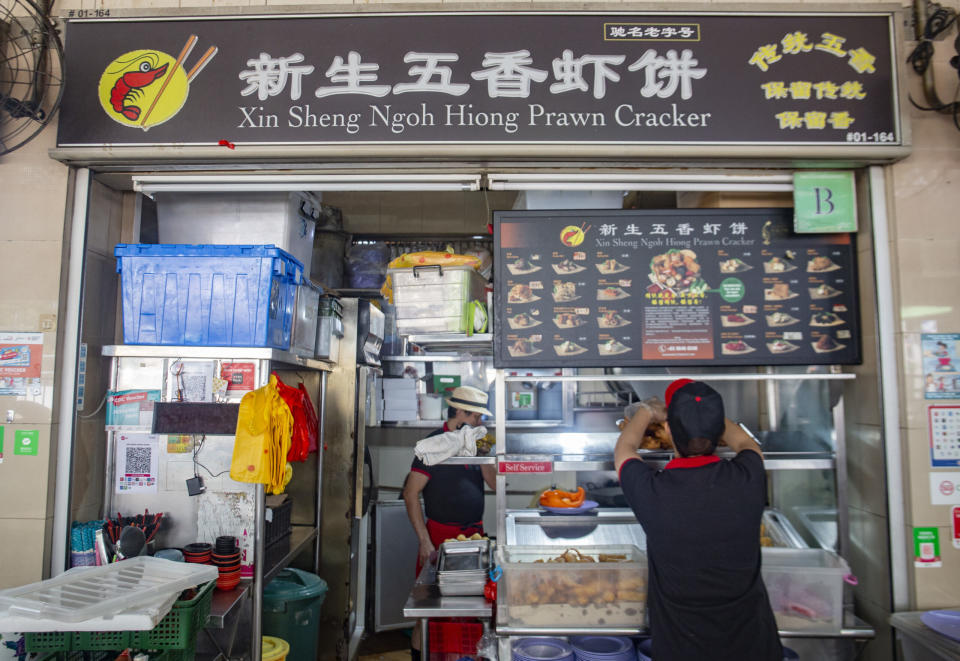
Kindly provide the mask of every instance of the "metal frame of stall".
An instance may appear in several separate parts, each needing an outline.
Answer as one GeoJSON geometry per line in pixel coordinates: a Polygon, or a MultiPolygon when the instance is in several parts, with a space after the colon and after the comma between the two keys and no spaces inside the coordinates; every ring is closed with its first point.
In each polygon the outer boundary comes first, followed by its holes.
{"type": "MultiPolygon", "coordinates": [[[[319,574],[324,435],[326,412],[327,377],[333,365],[325,361],[305,358],[289,352],[265,348],[131,345],[112,345],[103,347],[103,356],[112,358],[109,386],[112,391],[117,389],[121,358],[144,358],[246,361],[254,361],[257,365],[256,387],[265,386],[273,369],[303,369],[320,373],[318,400],[318,429],[316,483],[317,492],[313,527],[294,527],[288,552],[270,568],[265,567],[265,486],[256,483],[254,494],[254,570],[252,579],[242,581],[241,585],[229,591],[215,591],[206,627],[224,629],[230,619],[234,619],[228,637],[228,649],[224,650],[219,642],[208,632],[208,638],[223,658],[234,658],[232,649],[239,622],[239,607],[249,598],[251,603],[249,660],[260,661],[261,651],[263,588],[279,571],[285,567],[309,545],[313,544],[313,572],[319,574]]],[[[104,492],[104,514],[114,511],[115,443],[116,431],[107,430],[107,456],[104,492]]]]}

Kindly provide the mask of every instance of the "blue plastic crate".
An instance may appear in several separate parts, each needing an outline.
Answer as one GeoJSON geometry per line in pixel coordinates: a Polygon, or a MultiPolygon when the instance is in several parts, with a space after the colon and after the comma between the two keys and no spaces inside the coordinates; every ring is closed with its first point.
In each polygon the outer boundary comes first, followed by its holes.
{"type": "Polygon", "coordinates": [[[114,250],[121,279],[124,342],[128,344],[268,347],[289,350],[296,289],[301,280],[302,264],[288,253],[271,245],[118,244],[114,250]]]}

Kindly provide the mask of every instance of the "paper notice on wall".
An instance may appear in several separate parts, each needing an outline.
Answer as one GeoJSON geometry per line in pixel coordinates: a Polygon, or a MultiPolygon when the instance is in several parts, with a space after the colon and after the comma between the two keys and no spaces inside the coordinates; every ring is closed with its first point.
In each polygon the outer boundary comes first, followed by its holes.
{"type": "Polygon", "coordinates": [[[121,494],[140,493],[156,493],[158,489],[158,457],[159,451],[158,436],[149,434],[121,434],[116,435],[115,486],[115,492],[121,494]]]}
{"type": "Polygon", "coordinates": [[[151,428],[153,419],[154,403],[160,400],[160,390],[125,390],[108,393],[107,398],[106,419],[105,423],[107,428],[130,427],[151,428]]]}
{"type": "Polygon", "coordinates": [[[940,551],[939,534],[938,528],[934,527],[915,527],[913,530],[913,535],[915,559],[915,567],[927,568],[928,567],[941,567],[942,563],[940,551]]]}
{"type": "Polygon", "coordinates": [[[185,361],[177,360],[172,363],[169,370],[168,385],[167,391],[168,401],[177,402],[213,402],[215,367],[215,361],[185,361]]]}
{"type": "Polygon", "coordinates": [[[936,505],[960,505],[960,472],[954,471],[945,472],[939,471],[929,473],[931,504],[936,505]]]}

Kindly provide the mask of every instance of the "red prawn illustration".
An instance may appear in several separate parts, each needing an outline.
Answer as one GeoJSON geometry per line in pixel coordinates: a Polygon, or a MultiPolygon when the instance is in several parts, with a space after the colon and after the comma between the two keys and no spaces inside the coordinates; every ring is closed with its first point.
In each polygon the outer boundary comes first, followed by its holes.
{"type": "Polygon", "coordinates": [[[137,120],[141,113],[141,107],[128,102],[135,100],[143,94],[142,89],[148,86],[163,76],[167,71],[168,63],[156,68],[151,68],[149,63],[142,62],[138,70],[125,73],[119,78],[111,90],[110,97],[111,106],[116,112],[121,114],[131,121],[137,120]]]}

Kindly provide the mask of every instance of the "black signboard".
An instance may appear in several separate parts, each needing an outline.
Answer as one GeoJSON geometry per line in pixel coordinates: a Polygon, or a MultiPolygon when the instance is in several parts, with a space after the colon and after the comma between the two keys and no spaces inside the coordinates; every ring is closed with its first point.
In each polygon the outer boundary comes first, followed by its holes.
{"type": "Polygon", "coordinates": [[[861,362],[854,234],[795,234],[792,230],[792,209],[681,209],[658,211],[503,211],[494,213],[495,250],[494,359],[495,367],[737,365],[843,364],[861,362]]]}
{"type": "MultiPolygon", "coordinates": [[[[101,9],[107,20],[69,20],[66,31],[66,86],[60,113],[58,146],[241,145],[474,143],[480,145],[564,144],[629,145],[806,145],[889,146],[902,144],[892,13],[564,13],[416,13],[290,16],[118,19],[101,9]]],[[[88,15],[84,10],[69,10],[72,17],[88,15]]]]}

